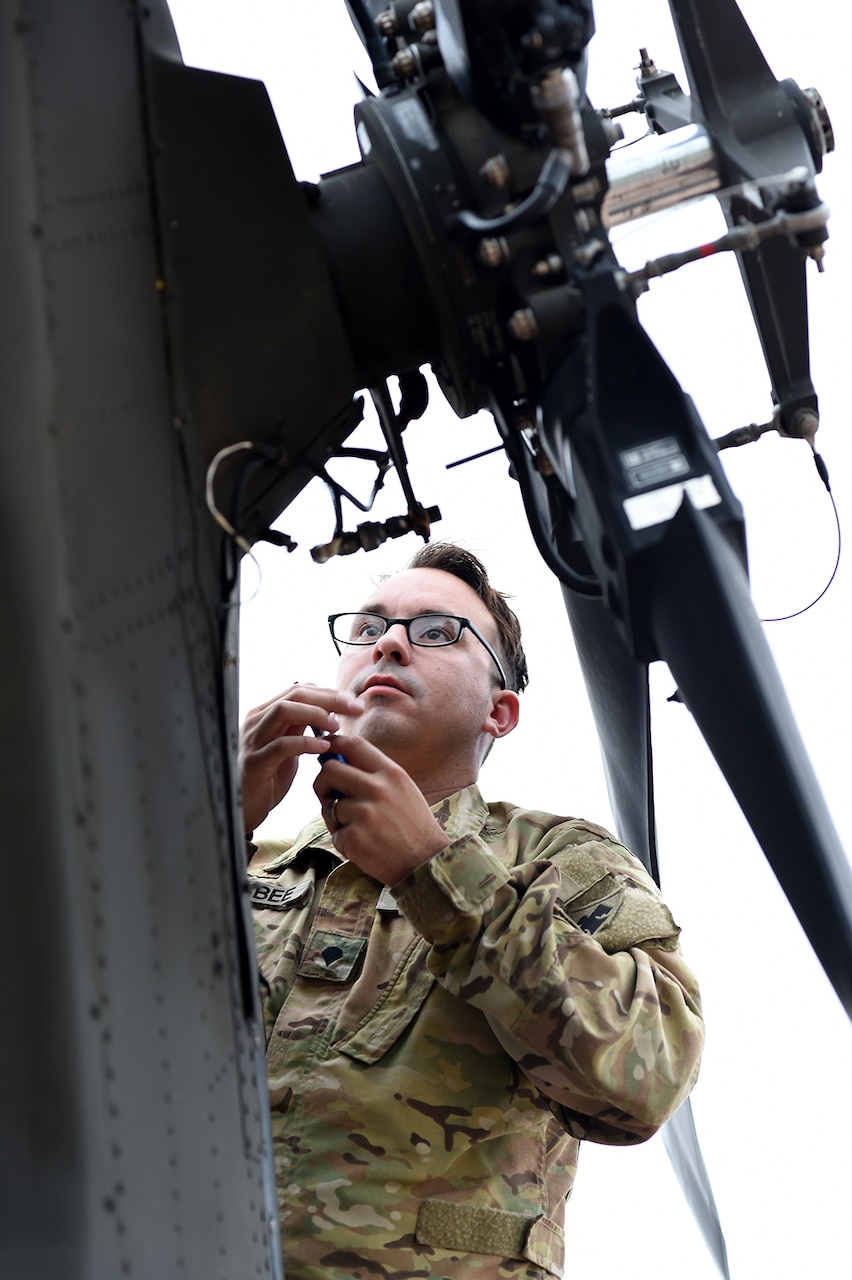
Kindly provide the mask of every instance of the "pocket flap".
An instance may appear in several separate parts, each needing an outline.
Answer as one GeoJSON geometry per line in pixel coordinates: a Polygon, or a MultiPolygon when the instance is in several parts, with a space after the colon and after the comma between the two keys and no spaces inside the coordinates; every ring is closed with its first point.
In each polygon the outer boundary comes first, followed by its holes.
{"type": "Polygon", "coordinates": [[[382,997],[364,1018],[335,1045],[338,1050],[364,1063],[375,1063],[387,1052],[415,1018],[435,982],[435,978],[426,967],[426,958],[431,947],[423,938],[415,938],[408,947],[382,997]]]}

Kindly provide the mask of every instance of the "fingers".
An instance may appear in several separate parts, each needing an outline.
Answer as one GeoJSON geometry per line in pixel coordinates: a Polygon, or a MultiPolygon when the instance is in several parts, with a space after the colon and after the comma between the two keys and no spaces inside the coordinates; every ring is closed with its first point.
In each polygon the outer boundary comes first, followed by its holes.
{"type": "Polygon", "coordinates": [[[263,746],[242,750],[240,757],[244,768],[251,762],[251,766],[274,770],[283,761],[295,758],[303,754],[321,754],[329,750],[330,738],[311,734],[303,735],[287,733],[274,738],[263,746]]]}
{"type": "Polygon", "coordinates": [[[336,733],[332,744],[334,752],[343,755],[346,761],[359,770],[369,773],[379,772],[389,768],[404,773],[400,766],[396,765],[385,753],[362,737],[336,733]]]}
{"type": "Polygon", "coordinates": [[[325,816],[335,796],[341,798],[341,808],[349,814],[348,823],[367,808],[376,813],[388,813],[395,808],[425,805],[422,793],[403,768],[370,743],[359,737],[337,734],[331,740],[331,749],[314,783],[314,790],[325,816]]]}
{"type": "Polygon", "coordinates": [[[375,803],[397,788],[404,790],[413,785],[405,772],[378,749],[361,739],[337,734],[332,738],[330,750],[314,783],[314,789],[324,811],[335,796],[364,800],[375,803]]]}
{"type": "Polygon", "coordinates": [[[329,800],[325,808],[324,813],[327,825],[332,834],[336,834],[338,831],[342,830],[346,823],[344,819],[338,812],[338,807],[346,798],[338,793],[334,793],[329,800]]]}
{"type": "Polygon", "coordinates": [[[241,739],[255,751],[283,735],[301,735],[309,726],[328,734],[336,732],[339,727],[338,715],[356,715],[362,710],[361,705],[351,693],[309,685],[297,684],[248,712],[243,723],[241,739]]]}
{"type": "Polygon", "coordinates": [[[289,791],[296,774],[299,758],[306,754],[318,755],[329,749],[329,738],[339,726],[338,715],[356,715],[362,708],[351,693],[298,684],[251,710],[246,717],[241,728],[238,756],[246,830],[253,830],[289,791]],[[307,731],[309,726],[321,736],[307,731]]]}
{"type": "Polygon", "coordinates": [[[449,839],[432,813],[423,794],[404,769],[371,744],[358,737],[338,735],[332,741],[333,756],[325,762],[313,786],[336,850],[382,883],[393,885],[418,866],[448,846],[449,839]]]}
{"type": "Polygon", "coordinates": [[[373,800],[377,799],[381,790],[393,786],[393,775],[399,774],[399,783],[410,782],[405,772],[380,750],[360,737],[335,734],[331,742],[331,748],[314,783],[314,789],[325,814],[335,796],[373,800]]]}

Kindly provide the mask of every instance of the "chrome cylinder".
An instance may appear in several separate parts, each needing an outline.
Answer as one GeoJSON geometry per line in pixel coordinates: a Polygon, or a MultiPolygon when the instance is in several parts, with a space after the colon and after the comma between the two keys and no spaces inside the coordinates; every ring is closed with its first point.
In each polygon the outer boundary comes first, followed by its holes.
{"type": "Polygon", "coordinates": [[[718,164],[711,139],[703,126],[692,124],[662,135],[651,135],[612,154],[606,163],[609,188],[603,202],[602,216],[605,227],[616,226],[676,205],[692,198],[718,190],[721,185],[718,164]]]}

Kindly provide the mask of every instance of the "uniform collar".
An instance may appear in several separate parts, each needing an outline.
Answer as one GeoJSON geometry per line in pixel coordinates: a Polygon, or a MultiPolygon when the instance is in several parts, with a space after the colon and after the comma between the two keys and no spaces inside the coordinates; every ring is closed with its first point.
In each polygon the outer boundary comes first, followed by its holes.
{"type": "Polygon", "coordinates": [[[452,842],[470,836],[479,835],[489,818],[489,811],[476,784],[471,784],[433,805],[432,810],[444,830],[452,842]]]}

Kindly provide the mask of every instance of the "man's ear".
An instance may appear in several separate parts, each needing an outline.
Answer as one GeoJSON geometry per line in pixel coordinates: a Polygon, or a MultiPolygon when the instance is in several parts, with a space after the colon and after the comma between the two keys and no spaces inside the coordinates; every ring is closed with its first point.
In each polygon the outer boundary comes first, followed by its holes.
{"type": "Polygon", "coordinates": [[[491,709],[482,727],[484,732],[497,739],[504,737],[516,727],[519,719],[520,704],[518,694],[511,690],[495,691],[492,698],[491,709]]]}

